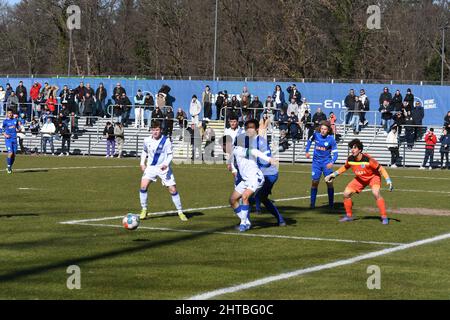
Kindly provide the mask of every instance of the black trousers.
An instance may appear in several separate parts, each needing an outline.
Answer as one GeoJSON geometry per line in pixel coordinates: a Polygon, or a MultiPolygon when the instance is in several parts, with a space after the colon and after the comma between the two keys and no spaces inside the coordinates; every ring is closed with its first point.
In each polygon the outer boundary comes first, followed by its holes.
{"type": "Polygon", "coordinates": [[[66,153],[70,153],[70,148],[71,138],[69,137],[62,137],[61,153],[68,152],[66,153]],[[66,148],[67,145],[67,150],[66,148]],[[66,150],[68,151],[65,151],[66,150]]]}
{"type": "Polygon", "coordinates": [[[434,149],[426,149],[425,151],[425,155],[424,160],[422,166],[422,167],[426,167],[425,166],[429,159],[430,161],[430,167],[432,167],[432,165],[434,157],[434,149]]]}
{"type": "Polygon", "coordinates": [[[204,105],[204,118],[207,118],[211,120],[212,116],[212,103],[208,102],[205,102],[204,105]]]}
{"type": "Polygon", "coordinates": [[[443,168],[444,166],[444,155],[446,159],[446,161],[445,167],[447,168],[448,168],[449,164],[449,152],[441,152],[441,168],[443,168]]]}
{"type": "Polygon", "coordinates": [[[399,157],[399,148],[397,147],[390,147],[389,149],[391,153],[391,165],[392,165],[396,164],[399,157]]]}

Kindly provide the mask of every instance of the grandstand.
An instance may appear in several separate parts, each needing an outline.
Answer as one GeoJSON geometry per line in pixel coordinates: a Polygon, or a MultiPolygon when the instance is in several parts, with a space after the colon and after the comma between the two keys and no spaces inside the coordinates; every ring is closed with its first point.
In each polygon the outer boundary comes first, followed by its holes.
{"type": "MultiPolygon", "coordinates": [[[[365,146],[365,151],[375,157],[384,165],[390,164],[390,153],[386,146],[386,137],[383,133],[381,126],[369,125],[358,135],[354,135],[351,130],[342,136],[338,144],[339,156],[337,163],[340,164],[344,163],[348,155],[347,143],[355,138],[362,140],[365,146]]],[[[71,140],[71,154],[85,156],[104,156],[106,152],[106,140],[102,134],[104,128],[109,118],[97,118],[94,127],[82,125],[87,121],[82,116],[79,120],[79,133],[71,140]]],[[[124,155],[130,157],[137,157],[141,154],[143,139],[149,135],[148,129],[138,129],[130,126],[125,129],[124,155]]],[[[190,162],[191,150],[190,139],[184,136],[189,133],[180,129],[175,120],[173,135],[174,157],[177,161],[190,162]]],[[[400,165],[407,167],[417,167],[421,165],[425,154],[425,142],[416,142],[412,150],[408,150],[404,141],[400,145],[400,165]]],[[[307,140],[301,140],[295,143],[290,139],[290,147],[283,152],[278,153],[280,162],[293,164],[310,163],[311,159],[306,159],[304,150],[307,140]]],[[[222,158],[223,153],[220,143],[220,139],[223,135],[225,125],[223,120],[209,121],[208,125],[214,129],[216,137],[215,155],[219,162],[222,158]]],[[[40,136],[32,136],[28,130],[24,142],[25,147],[31,150],[37,148],[40,152],[40,136]]],[[[274,153],[278,150],[279,130],[275,127],[269,136],[274,153]]],[[[55,154],[60,154],[61,141],[54,138],[55,154]]],[[[435,128],[435,134],[439,137],[442,133],[441,125],[431,126],[435,128]]],[[[0,151],[5,152],[3,135],[0,139],[0,151]]],[[[337,131],[343,133],[344,125],[336,124],[337,131]]],[[[439,150],[441,144],[437,143],[435,151],[439,150]]],[[[5,117],[0,117],[1,122],[5,117]]],[[[206,144],[203,140],[202,147],[206,144]]],[[[435,161],[439,157],[435,156],[435,161]]]]}

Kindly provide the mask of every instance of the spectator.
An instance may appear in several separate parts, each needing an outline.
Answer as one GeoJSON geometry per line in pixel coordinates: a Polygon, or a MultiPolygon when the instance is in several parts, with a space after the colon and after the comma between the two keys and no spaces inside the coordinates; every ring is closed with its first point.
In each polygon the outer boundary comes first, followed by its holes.
{"type": "Polygon", "coordinates": [[[145,96],[144,103],[144,109],[145,107],[144,114],[144,125],[148,125],[148,120],[146,119],[150,118],[146,115],[151,115],[151,113],[154,109],[155,104],[153,96],[149,93],[147,92],[145,96]]]}
{"type": "Polygon", "coordinates": [[[291,139],[294,140],[300,140],[301,133],[299,129],[299,121],[298,117],[295,113],[293,110],[288,118],[289,131],[291,139]]]}
{"type": "Polygon", "coordinates": [[[259,136],[263,137],[263,138],[267,139],[267,133],[272,130],[272,120],[267,111],[265,112],[263,112],[263,113],[260,120],[259,128],[258,132],[259,136]]]}
{"type": "Polygon", "coordinates": [[[98,88],[96,90],[95,94],[97,107],[96,108],[98,112],[99,116],[103,116],[105,119],[108,113],[107,107],[108,107],[105,103],[107,95],[107,91],[103,84],[104,83],[100,83],[98,88]]]}
{"type": "Polygon", "coordinates": [[[35,105],[35,110],[33,113],[33,117],[37,117],[40,118],[45,105],[46,105],[46,100],[44,96],[44,92],[41,91],[38,96],[38,98],[34,101],[35,105]]]}
{"type": "Polygon", "coordinates": [[[143,94],[141,89],[140,88],[137,92],[136,96],[134,98],[135,110],[134,108],[135,118],[135,122],[134,127],[137,128],[141,128],[145,126],[144,119],[144,114],[145,110],[144,108],[145,98],[143,94]]]}
{"type": "Polygon", "coordinates": [[[95,116],[97,114],[96,105],[96,100],[95,93],[94,89],[90,86],[90,83],[87,83],[86,86],[86,93],[89,93],[91,98],[93,99],[94,103],[92,107],[92,116],[95,116]]]}
{"type": "MultiPolygon", "coordinates": [[[[396,90],[396,92],[392,98],[391,102],[390,100],[390,105],[392,106],[391,110],[395,112],[402,111],[402,106],[403,98],[400,92],[400,90],[396,90]]],[[[389,103],[389,100],[388,101],[389,103]]]]}
{"type": "Polygon", "coordinates": [[[221,91],[220,90],[216,99],[215,106],[216,104],[216,120],[220,120],[223,116],[222,111],[223,106],[224,108],[225,100],[225,96],[223,92],[221,91]]]}
{"type": "Polygon", "coordinates": [[[202,109],[200,101],[199,102],[196,95],[193,95],[192,98],[190,105],[190,109],[189,110],[191,118],[192,123],[196,126],[198,126],[199,122],[199,116],[201,112],[201,108],[202,109]]]}
{"type": "MultiPolygon", "coordinates": [[[[293,84],[287,88],[287,91],[289,95],[289,101],[292,101],[293,97],[295,100],[296,104],[300,105],[302,100],[302,96],[301,94],[298,90],[296,86],[296,84],[293,84]]],[[[296,114],[297,116],[299,115],[297,114],[296,114]]]]}
{"type": "Polygon", "coordinates": [[[93,125],[93,117],[95,105],[95,101],[93,96],[92,96],[90,92],[86,92],[86,94],[84,104],[84,110],[86,117],[86,126],[88,126],[92,127],[93,125]]]}
{"type": "Polygon", "coordinates": [[[50,95],[48,99],[46,101],[46,106],[50,112],[54,115],[56,115],[57,100],[52,96],[54,95],[50,95]]]}
{"type": "Polygon", "coordinates": [[[417,101],[414,106],[411,113],[413,118],[415,127],[414,128],[414,137],[415,141],[419,141],[422,140],[423,132],[424,128],[422,127],[422,123],[424,116],[424,109],[420,102],[418,101],[417,101]]]}
{"type": "Polygon", "coordinates": [[[174,115],[173,108],[168,106],[167,109],[167,111],[164,117],[163,130],[163,134],[168,136],[171,137],[172,137],[174,121],[175,116],[174,115]]]}
{"type": "Polygon", "coordinates": [[[381,114],[381,124],[385,131],[384,131],[386,135],[391,131],[392,119],[391,105],[390,105],[388,100],[385,100],[381,106],[380,105],[379,111],[381,114]]]}
{"type": "Polygon", "coordinates": [[[328,120],[330,123],[332,130],[333,134],[334,132],[335,137],[337,136],[337,132],[336,123],[337,118],[335,114],[332,112],[330,112],[329,115],[328,120]]]}
{"type": "Polygon", "coordinates": [[[407,102],[407,108],[406,106],[407,111],[411,111],[414,105],[414,95],[412,93],[411,89],[408,88],[407,90],[407,94],[405,95],[404,102],[407,102]]]}
{"type": "Polygon", "coordinates": [[[353,115],[349,124],[350,127],[354,126],[353,127],[353,133],[355,134],[359,134],[360,130],[360,113],[363,108],[362,102],[360,101],[358,96],[355,96],[355,103],[353,113],[353,115]]]}
{"type": "Polygon", "coordinates": [[[59,156],[63,156],[65,152],[65,156],[69,156],[70,152],[71,136],[71,132],[68,125],[64,122],[60,122],[58,125],[58,131],[61,138],[61,154],[60,152],[59,156]]]}
{"type": "Polygon", "coordinates": [[[119,100],[119,104],[121,107],[123,115],[122,120],[122,122],[126,128],[128,125],[130,116],[132,105],[132,104],[125,92],[123,92],[119,100]]]}
{"type": "Polygon", "coordinates": [[[207,85],[202,93],[202,100],[204,111],[204,119],[208,121],[211,119],[212,119],[212,101],[213,99],[211,90],[209,85],[207,85]]]}
{"type": "Polygon", "coordinates": [[[444,155],[446,159],[446,163],[445,168],[449,168],[449,161],[450,141],[450,132],[446,129],[444,129],[442,135],[439,140],[441,144],[440,150],[441,156],[441,169],[444,169],[444,155]]]}
{"type": "Polygon", "coordinates": [[[448,131],[450,128],[450,111],[448,111],[446,116],[444,118],[444,129],[445,127],[448,131]]]}
{"type": "Polygon", "coordinates": [[[312,122],[312,118],[309,110],[305,110],[304,116],[302,117],[301,122],[303,129],[304,127],[304,132],[307,132],[308,134],[307,139],[308,139],[313,135],[314,131],[314,127],[312,122]]]}
{"type": "Polygon", "coordinates": [[[18,108],[19,100],[14,91],[12,91],[7,101],[7,109],[11,109],[13,112],[13,114],[17,114],[18,112],[18,108]]]}
{"type": "Polygon", "coordinates": [[[387,87],[384,87],[383,91],[380,95],[379,100],[379,106],[381,107],[383,104],[386,99],[389,103],[390,104],[392,100],[392,95],[387,87]]]}
{"type": "Polygon", "coordinates": [[[367,126],[368,125],[368,121],[367,121],[365,116],[367,111],[370,111],[370,103],[369,99],[366,94],[364,89],[361,89],[360,92],[360,98],[359,98],[363,106],[363,107],[360,113],[360,122],[363,127],[367,126]]]}
{"type": "Polygon", "coordinates": [[[20,149],[22,154],[26,154],[26,148],[25,148],[23,143],[26,136],[25,125],[26,123],[25,118],[25,114],[21,114],[20,118],[19,116],[18,119],[19,125],[19,129],[17,133],[17,137],[19,141],[19,143],[20,149]]]}
{"type": "Polygon", "coordinates": [[[6,90],[5,97],[5,102],[7,102],[9,97],[10,97],[11,93],[15,92],[14,91],[13,89],[9,83],[7,83],[6,85],[5,92],[6,90]]]}
{"type": "Polygon", "coordinates": [[[51,87],[48,83],[49,82],[45,82],[43,88],[42,86],[41,91],[43,94],[45,99],[48,99],[49,93],[50,95],[51,87]]]}
{"type": "Polygon", "coordinates": [[[287,136],[287,132],[285,130],[281,130],[280,132],[279,147],[278,151],[281,152],[282,152],[286,151],[289,147],[289,141],[287,136]]]}
{"type": "Polygon", "coordinates": [[[274,99],[276,110],[277,115],[281,109],[285,109],[284,110],[286,114],[287,109],[285,107],[285,97],[280,85],[276,85],[275,89],[273,93],[272,97],[273,101],[274,99]]]}
{"type": "Polygon", "coordinates": [[[254,96],[254,97],[250,105],[250,107],[255,115],[255,119],[260,120],[262,114],[264,109],[262,102],[260,101],[258,96],[254,96]]]}
{"type": "Polygon", "coordinates": [[[202,139],[199,128],[193,123],[192,122],[190,126],[187,130],[189,134],[192,153],[191,160],[195,160],[201,158],[202,153],[201,149],[202,139]]]}
{"type": "Polygon", "coordinates": [[[75,94],[74,90],[70,89],[69,92],[69,94],[67,98],[68,100],[68,104],[67,104],[69,112],[71,113],[73,112],[75,113],[77,109],[77,103],[75,99],[75,94]]]}
{"type": "MultiPolygon", "coordinates": [[[[64,85],[62,90],[59,95],[60,99],[61,106],[62,105],[68,106],[71,94],[69,89],[67,85],[64,85]]],[[[31,96],[31,92],[30,90],[30,94],[31,96]]]]}
{"type": "Polygon", "coordinates": [[[389,152],[390,150],[391,156],[391,160],[390,167],[393,168],[397,168],[397,162],[399,158],[399,154],[398,133],[398,129],[396,125],[393,125],[388,134],[387,137],[386,141],[389,152]]]}
{"type": "Polygon", "coordinates": [[[126,94],[126,90],[122,87],[120,83],[117,83],[115,88],[113,90],[113,97],[114,97],[118,94],[119,96],[123,96],[123,94],[126,94]]]}
{"type": "Polygon", "coordinates": [[[3,87],[4,86],[0,86],[0,116],[3,116],[5,114],[5,110],[4,109],[5,105],[4,102],[6,102],[6,92],[3,87]]]}
{"type": "Polygon", "coordinates": [[[80,82],[79,86],[74,90],[75,97],[76,107],[75,113],[78,115],[83,115],[84,113],[84,100],[87,90],[83,82],[80,82]]]}
{"type": "MultiPolygon", "coordinates": [[[[32,118],[36,113],[37,115],[40,111],[40,107],[38,113],[38,109],[37,111],[38,105],[34,102],[39,98],[39,94],[42,86],[38,81],[35,81],[30,90],[30,99],[32,108],[31,109],[31,114],[32,118]]],[[[1,98],[0,100],[1,102],[1,98]]]]}
{"type": "Polygon", "coordinates": [[[315,129],[319,126],[322,121],[326,121],[327,119],[326,115],[322,112],[321,108],[318,108],[316,112],[313,116],[312,119],[312,121],[314,125],[314,129],[315,129]]]}
{"type": "Polygon", "coordinates": [[[415,139],[414,138],[414,120],[411,111],[406,111],[405,109],[405,136],[408,150],[412,150],[413,148],[415,139]]]}
{"type": "Polygon", "coordinates": [[[17,87],[15,92],[16,96],[20,97],[20,93],[23,93],[24,100],[27,101],[28,95],[26,87],[23,85],[23,81],[20,81],[18,87],[17,87]]]}
{"type": "Polygon", "coordinates": [[[305,97],[304,99],[303,97],[302,102],[302,103],[299,108],[299,119],[302,119],[304,115],[306,110],[309,110],[307,111],[311,112],[310,106],[309,105],[305,97]]]}
{"type": "Polygon", "coordinates": [[[215,143],[215,133],[212,127],[208,126],[207,127],[204,134],[205,141],[205,152],[204,159],[205,161],[210,160],[212,160],[215,156],[214,151],[215,143]]]}
{"type": "Polygon", "coordinates": [[[289,115],[291,115],[292,111],[297,117],[299,114],[299,105],[297,103],[295,98],[291,98],[290,103],[288,106],[287,113],[289,115]]]}
{"type": "Polygon", "coordinates": [[[232,108],[227,109],[226,115],[227,123],[229,123],[229,119],[233,117],[238,117],[236,118],[241,119],[242,114],[241,111],[241,106],[236,96],[233,96],[231,100],[231,104],[230,107],[232,108]]]}
{"type": "Polygon", "coordinates": [[[157,121],[162,122],[164,119],[164,115],[161,110],[159,106],[156,106],[156,107],[153,111],[151,115],[151,119],[152,119],[150,126],[152,126],[155,121],[157,121]]]}
{"type": "Polygon", "coordinates": [[[289,128],[288,123],[288,116],[285,112],[284,109],[281,109],[278,121],[278,126],[280,131],[283,130],[287,132],[288,132],[289,128]]]}
{"type": "Polygon", "coordinates": [[[39,141],[38,137],[40,129],[40,125],[38,120],[36,117],[32,119],[32,120],[29,127],[32,137],[32,145],[34,145],[35,146],[31,148],[31,152],[38,153],[38,149],[39,141]]]}
{"type": "MultiPolygon", "coordinates": [[[[118,154],[117,158],[121,158],[122,156],[123,148],[125,140],[124,135],[125,133],[123,125],[121,122],[116,122],[114,127],[114,131],[115,141],[117,145],[118,150],[118,154]]],[[[114,155],[114,151],[112,154],[114,155]]]]}
{"type": "Polygon", "coordinates": [[[70,124],[70,131],[73,133],[74,137],[72,138],[76,139],[78,138],[77,134],[78,130],[78,118],[79,118],[76,114],[76,113],[72,111],[70,114],[70,120],[69,118],[70,124]]]}
{"type": "Polygon", "coordinates": [[[49,117],[46,117],[46,121],[42,127],[41,131],[42,137],[42,148],[41,148],[43,153],[46,154],[47,148],[46,150],[47,144],[48,141],[50,143],[51,151],[52,155],[54,155],[54,148],[53,137],[56,131],[55,125],[54,124],[52,120],[53,120],[51,116],[47,116],[49,117]]]}
{"type": "Polygon", "coordinates": [[[111,158],[114,156],[115,152],[115,141],[114,128],[111,123],[111,122],[108,121],[103,131],[103,136],[106,138],[107,142],[106,158],[111,157],[111,158]]]}
{"type": "Polygon", "coordinates": [[[274,102],[271,96],[268,96],[264,104],[264,113],[267,113],[268,116],[271,120],[271,122],[276,121],[278,121],[278,118],[276,112],[276,107],[274,102]]]}
{"type": "Polygon", "coordinates": [[[21,114],[28,115],[28,102],[25,95],[23,91],[21,91],[17,96],[19,104],[18,105],[18,114],[21,114]]]}
{"type": "Polygon", "coordinates": [[[350,122],[353,116],[353,113],[355,105],[355,96],[354,89],[350,89],[350,91],[348,95],[347,95],[345,99],[344,104],[347,110],[345,119],[345,123],[347,126],[350,122]]]}
{"type": "Polygon", "coordinates": [[[185,112],[184,112],[182,108],[178,108],[177,115],[176,113],[176,118],[178,121],[179,127],[182,129],[186,127],[187,123],[187,116],[185,112]]]}
{"type": "Polygon", "coordinates": [[[437,138],[435,134],[434,133],[434,129],[430,128],[429,132],[426,134],[424,139],[425,141],[425,155],[423,163],[420,167],[419,169],[420,169],[424,170],[427,163],[430,159],[430,163],[429,170],[431,170],[433,165],[434,153],[435,146],[437,143],[437,138]]]}
{"type": "MultiPolygon", "coordinates": [[[[240,96],[241,100],[241,106],[243,111],[243,115],[246,117],[244,118],[249,120],[249,119],[253,118],[253,114],[252,112],[252,116],[248,117],[250,112],[248,108],[250,107],[251,101],[251,95],[249,91],[247,86],[245,86],[244,85],[243,90],[240,96]]],[[[255,111],[250,111],[253,112],[255,111]]]]}

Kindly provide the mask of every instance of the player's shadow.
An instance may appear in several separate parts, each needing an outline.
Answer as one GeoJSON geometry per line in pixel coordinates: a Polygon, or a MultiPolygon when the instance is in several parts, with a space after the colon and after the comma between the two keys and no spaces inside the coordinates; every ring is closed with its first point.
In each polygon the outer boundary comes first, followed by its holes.
{"type": "MultiPolygon", "coordinates": [[[[277,222],[276,221],[275,217],[271,216],[273,215],[262,213],[264,214],[255,215],[252,217],[262,217],[265,219],[263,220],[258,220],[252,219],[252,229],[263,229],[270,228],[279,227],[277,222]]],[[[285,222],[287,226],[295,225],[297,224],[297,220],[284,216],[283,217],[285,222]]]]}
{"type": "MultiPolygon", "coordinates": [[[[375,220],[380,221],[380,216],[363,216],[365,217],[355,218],[355,220],[375,220]]],[[[390,222],[395,221],[395,222],[399,222],[400,224],[401,220],[400,219],[392,218],[388,217],[390,218],[388,218],[390,222]]]]}
{"type": "Polygon", "coordinates": [[[342,203],[335,203],[334,208],[330,209],[328,205],[318,206],[315,207],[317,208],[312,209],[307,206],[299,207],[301,206],[277,206],[277,207],[282,215],[288,214],[292,214],[315,213],[335,215],[338,215],[344,213],[344,207],[342,203]]]}
{"type": "Polygon", "coordinates": [[[26,169],[28,170],[18,171],[13,172],[16,174],[33,173],[40,173],[47,172],[50,170],[44,169],[26,169]]]}
{"type": "Polygon", "coordinates": [[[5,218],[22,217],[35,217],[39,216],[38,214],[30,213],[19,213],[17,214],[0,214],[0,218],[5,218]]]}
{"type": "MultiPolygon", "coordinates": [[[[153,215],[153,216],[150,214],[147,219],[157,219],[166,217],[171,216],[178,216],[178,214],[176,213],[167,213],[169,214],[153,215]]],[[[184,212],[185,216],[189,219],[199,216],[204,216],[205,214],[201,212],[184,212]]]]}

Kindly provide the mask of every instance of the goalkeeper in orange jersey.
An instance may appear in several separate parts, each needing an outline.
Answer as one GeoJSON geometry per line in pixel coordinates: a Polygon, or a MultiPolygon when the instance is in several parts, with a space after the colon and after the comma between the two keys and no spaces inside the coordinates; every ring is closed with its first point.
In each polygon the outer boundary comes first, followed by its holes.
{"type": "Polygon", "coordinates": [[[356,176],[347,186],[344,192],[344,205],[346,213],[346,216],[339,220],[342,222],[348,222],[353,221],[352,212],[352,200],[351,198],[354,193],[360,193],[366,186],[370,186],[380,212],[382,223],[385,225],[389,224],[389,219],[387,219],[385,202],[380,193],[381,183],[381,174],[384,177],[391,192],[393,189],[393,184],[386,170],[373,158],[367,154],[362,153],[363,149],[363,143],[358,139],[354,139],[349,143],[349,147],[351,150],[351,156],[349,156],[344,166],[326,177],[325,176],[325,181],[330,182],[339,175],[350,169],[351,167],[356,176]]]}

